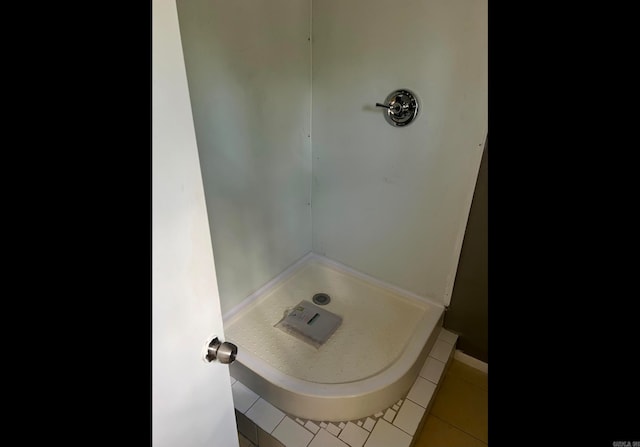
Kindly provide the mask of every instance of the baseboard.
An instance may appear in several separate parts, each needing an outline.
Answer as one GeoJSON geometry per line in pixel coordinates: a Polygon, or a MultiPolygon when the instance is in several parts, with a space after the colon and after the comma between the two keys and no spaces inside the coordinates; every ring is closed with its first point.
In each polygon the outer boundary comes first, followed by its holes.
{"type": "Polygon", "coordinates": [[[488,363],[484,362],[480,360],[470,356],[457,349],[456,349],[454,354],[454,358],[462,363],[479,370],[485,373],[488,373],[488,363]]]}

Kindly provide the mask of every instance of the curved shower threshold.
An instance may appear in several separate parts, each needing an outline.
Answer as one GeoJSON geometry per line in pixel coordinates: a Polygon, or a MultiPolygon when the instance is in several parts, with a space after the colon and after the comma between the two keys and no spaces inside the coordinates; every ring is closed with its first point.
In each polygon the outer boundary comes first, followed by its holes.
{"type": "Polygon", "coordinates": [[[384,410],[360,419],[336,422],[317,421],[299,418],[283,412],[239,381],[232,377],[232,385],[238,432],[250,442],[249,446],[268,447],[279,445],[286,447],[387,447],[391,445],[395,447],[410,447],[415,436],[419,434],[439,388],[442,379],[452,360],[458,336],[442,327],[439,335],[412,387],[406,395],[392,406],[384,410]]]}

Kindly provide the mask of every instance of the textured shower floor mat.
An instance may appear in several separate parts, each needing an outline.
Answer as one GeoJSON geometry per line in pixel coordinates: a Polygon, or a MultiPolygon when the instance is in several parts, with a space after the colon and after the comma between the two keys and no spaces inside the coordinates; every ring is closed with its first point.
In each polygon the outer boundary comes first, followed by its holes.
{"type": "Polygon", "coordinates": [[[312,260],[303,267],[230,320],[225,322],[225,334],[228,339],[273,366],[286,375],[315,383],[345,383],[364,379],[372,376],[387,368],[398,358],[429,306],[317,261],[312,260]],[[323,345],[317,348],[275,327],[285,314],[303,300],[311,301],[313,296],[320,293],[328,295],[331,301],[320,307],[342,318],[340,326],[323,345]]]}

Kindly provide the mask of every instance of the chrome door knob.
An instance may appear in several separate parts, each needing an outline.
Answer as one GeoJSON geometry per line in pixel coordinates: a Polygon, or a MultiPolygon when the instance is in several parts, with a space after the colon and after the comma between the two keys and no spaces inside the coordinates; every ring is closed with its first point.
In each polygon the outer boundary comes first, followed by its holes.
{"type": "Polygon", "coordinates": [[[238,350],[237,346],[229,342],[220,342],[219,337],[214,337],[208,345],[207,348],[207,352],[205,356],[205,361],[210,362],[217,360],[223,364],[230,364],[235,360],[238,350]]]}

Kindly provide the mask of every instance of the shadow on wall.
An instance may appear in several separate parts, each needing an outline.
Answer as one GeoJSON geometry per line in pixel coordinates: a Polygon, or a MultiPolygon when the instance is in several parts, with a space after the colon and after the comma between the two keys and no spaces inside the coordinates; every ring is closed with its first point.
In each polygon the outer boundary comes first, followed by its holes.
{"type": "Polygon", "coordinates": [[[177,4],[190,95],[217,274],[222,310],[227,311],[311,249],[310,182],[311,171],[310,120],[310,77],[309,4],[305,2],[261,1],[179,0],[177,4]]]}
{"type": "Polygon", "coordinates": [[[487,137],[476,184],[452,295],[450,306],[445,315],[444,327],[460,335],[458,342],[458,348],[465,353],[484,362],[488,363],[488,207],[488,137],[487,137]]]}

